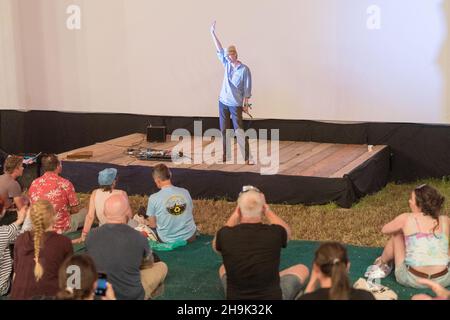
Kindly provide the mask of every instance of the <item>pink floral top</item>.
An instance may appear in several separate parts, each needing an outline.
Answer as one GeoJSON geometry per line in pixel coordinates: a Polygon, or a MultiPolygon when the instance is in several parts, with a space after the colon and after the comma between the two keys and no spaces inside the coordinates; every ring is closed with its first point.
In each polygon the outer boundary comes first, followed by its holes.
{"type": "Polygon", "coordinates": [[[57,174],[53,172],[46,172],[45,174],[33,181],[29,189],[29,194],[32,203],[42,199],[47,200],[53,204],[56,212],[56,217],[54,226],[54,230],[58,233],[66,232],[70,227],[70,207],[80,205],[73,185],[70,181],[61,177],[57,174]]]}

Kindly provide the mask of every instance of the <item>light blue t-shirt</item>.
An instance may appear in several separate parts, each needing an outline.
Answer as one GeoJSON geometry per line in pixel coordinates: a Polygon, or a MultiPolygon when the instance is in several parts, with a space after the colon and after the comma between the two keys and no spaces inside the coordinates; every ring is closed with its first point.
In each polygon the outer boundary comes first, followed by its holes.
{"type": "Polygon", "coordinates": [[[173,186],[169,186],[162,189],[149,197],[147,209],[147,216],[156,216],[157,232],[162,241],[167,242],[174,242],[177,240],[188,240],[196,231],[196,227],[193,216],[193,203],[189,192],[185,189],[173,186]]]}
{"type": "Polygon", "coordinates": [[[235,107],[239,107],[243,105],[243,98],[251,98],[252,82],[251,73],[249,68],[245,65],[241,63],[235,69],[232,65],[227,58],[223,49],[219,51],[218,50],[217,54],[220,61],[221,61],[225,68],[224,78],[219,98],[220,102],[228,106],[235,107]]]}

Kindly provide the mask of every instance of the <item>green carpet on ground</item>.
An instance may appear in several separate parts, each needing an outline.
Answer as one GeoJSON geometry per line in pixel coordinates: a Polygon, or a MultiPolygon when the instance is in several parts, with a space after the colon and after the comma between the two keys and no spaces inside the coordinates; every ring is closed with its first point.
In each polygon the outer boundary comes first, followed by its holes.
{"type": "MultiPolygon", "coordinates": [[[[194,243],[176,249],[172,251],[156,252],[168,266],[169,272],[165,282],[165,293],[157,300],[220,300],[225,298],[218,276],[218,269],[222,262],[221,257],[214,252],[211,246],[212,236],[201,236],[194,243]]],[[[291,240],[287,248],[282,250],[281,270],[295,264],[301,263],[311,267],[314,253],[320,242],[291,240]]],[[[348,252],[351,263],[350,276],[352,282],[363,276],[366,269],[382,252],[382,248],[359,247],[347,245],[348,252]]],[[[382,284],[387,286],[396,292],[399,298],[408,300],[416,293],[432,293],[428,290],[420,290],[404,287],[396,283],[393,273],[388,277],[382,280],[382,284]]],[[[74,252],[79,253],[86,252],[83,244],[74,245],[74,252]]],[[[78,237],[80,233],[74,233],[67,235],[72,239],[78,237]]]]}

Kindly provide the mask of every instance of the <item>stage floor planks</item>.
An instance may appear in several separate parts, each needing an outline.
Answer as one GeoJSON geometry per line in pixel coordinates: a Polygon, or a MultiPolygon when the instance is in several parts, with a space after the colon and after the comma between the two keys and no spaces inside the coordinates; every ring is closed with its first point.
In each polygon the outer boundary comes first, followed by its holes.
{"type": "MultiPolygon", "coordinates": [[[[307,176],[331,178],[341,178],[388,146],[375,145],[369,153],[367,145],[321,143],[313,142],[279,141],[279,165],[276,174],[298,176],[307,176]]],[[[62,153],[59,156],[62,161],[78,161],[100,163],[108,163],[125,166],[131,165],[152,166],[162,161],[150,161],[137,159],[127,154],[127,149],[149,148],[161,150],[168,150],[177,145],[180,141],[170,141],[170,135],[165,143],[147,143],[145,134],[136,133],[62,153]],[[82,151],[93,151],[93,158],[75,160],[67,159],[67,155],[82,151]]],[[[250,172],[261,173],[261,167],[268,167],[269,163],[261,164],[260,159],[256,158],[256,165],[251,165],[227,163],[217,163],[222,157],[220,147],[220,151],[214,158],[206,154],[201,163],[192,163],[178,164],[168,161],[163,162],[170,167],[183,168],[198,170],[215,170],[229,172],[250,172]]],[[[185,153],[187,162],[192,159],[199,159],[203,149],[213,142],[203,141],[197,136],[198,143],[194,144],[191,137],[192,146],[190,155],[185,153]]],[[[249,140],[251,150],[257,150],[256,148],[263,141],[249,140]]],[[[270,141],[266,141],[268,152],[270,157],[270,141]]],[[[235,160],[238,148],[235,143],[234,148],[235,160]]],[[[221,147],[221,141],[215,142],[221,147]]]]}

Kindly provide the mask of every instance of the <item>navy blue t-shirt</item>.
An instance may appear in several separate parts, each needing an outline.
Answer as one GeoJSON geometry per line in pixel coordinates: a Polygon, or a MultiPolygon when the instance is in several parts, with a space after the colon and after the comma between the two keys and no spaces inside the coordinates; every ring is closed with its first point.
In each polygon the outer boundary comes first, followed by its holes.
{"type": "Polygon", "coordinates": [[[141,300],[145,298],[145,293],[141,283],[140,268],[143,258],[148,256],[152,253],[147,240],[142,234],[125,224],[105,224],[97,229],[93,229],[88,235],[86,241],[86,246],[88,254],[92,257],[96,265],[98,272],[102,272],[107,274],[107,279],[112,285],[117,299],[122,300],[141,300]]]}

